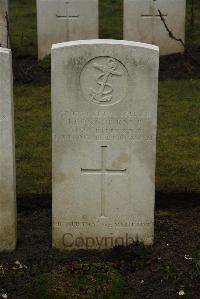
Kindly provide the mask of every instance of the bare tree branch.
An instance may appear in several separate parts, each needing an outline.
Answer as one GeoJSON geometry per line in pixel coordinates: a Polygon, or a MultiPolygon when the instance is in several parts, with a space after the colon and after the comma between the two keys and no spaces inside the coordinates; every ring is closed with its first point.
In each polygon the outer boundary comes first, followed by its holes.
{"type": "Polygon", "coordinates": [[[7,48],[9,48],[11,42],[10,39],[10,28],[9,19],[8,12],[6,12],[5,19],[6,19],[7,33],[7,40],[6,45],[7,43],[7,48]]]}
{"type": "Polygon", "coordinates": [[[158,8],[158,10],[161,20],[163,23],[169,35],[169,37],[176,41],[181,43],[188,55],[191,59],[194,62],[199,66],[200,66],[200,62],[194,57],[188,49],[187,50],[185,44],[181,38],[177,38],[169,28],[168,25],[167,25],[162,13],[158,8]]]}
{"type": "Polygon", "coordinates": [[[194,0],[192,0],[191,7],[191,18],[190,23],[193,29],[195,20],[194,11],[194,0]]]}
{"type": "Polygon", "coordinates": [[[162,21],[169,35],[169,37],[176,41],[180,42],[185,49],[185,44],[182,39],[175,37],[175,36],[172,31],[171,31],[167,25],[165,20],[160,10],[158,9],[159,14],[162,21]]]}

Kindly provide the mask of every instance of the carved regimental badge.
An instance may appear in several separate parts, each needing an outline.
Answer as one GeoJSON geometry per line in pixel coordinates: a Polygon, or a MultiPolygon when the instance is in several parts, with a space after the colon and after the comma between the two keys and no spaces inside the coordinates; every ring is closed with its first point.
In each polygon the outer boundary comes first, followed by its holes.
{"type": "Polygon", "coordinates": [[[97,104],[104,106],[115,104],[119,102],[125,98],[127,92],[128,80],[128,73],[125,67],[121,62],[114,58],[110,57],[97,57],[88,62],[85,66],[82,71],[80,80],[81,88],[85,98],[91,102],[97,104]]]}

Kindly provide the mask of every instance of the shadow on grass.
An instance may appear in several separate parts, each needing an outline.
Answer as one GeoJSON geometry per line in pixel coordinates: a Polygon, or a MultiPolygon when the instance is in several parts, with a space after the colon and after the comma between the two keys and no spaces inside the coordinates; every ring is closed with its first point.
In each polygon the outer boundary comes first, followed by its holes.
{"type": "Polygon", "coordinates": [[[43,209],[44,208],[51,209],[52,205],[52,199],[51,194],[42,194],[44,195],[37,194],[33,194],[35,195],[30,195],[24,196],[26,195],[21,196],[17,196],[17,207],[19,212],[22,211],[27,211],[43,209]]]}
{"type": "Polygon", "coordinates": [[[172,209],[174,208],[181,209],[185,209],[195,207],[200,205],[200,193],[193,193],[195,192],[187,193],[167,193],[157,192],[156,195],[156,208],[163,208],[161,209],[168,208],[172,209]]]}
{"type": "MultiPolygon", "coordinates": [[[[156,192],[155,207],[161,209],[168,208],[172,209],[174,208],[178,208],[182,209],[191,208],[200,205],[200,194],[198,193],[190,192],[192,193],[172,193],[156,192]]],[[[28,211],[41,209],[45,208],[50,209],[52,208],[52,199],[51,194],[42,194],[44,195],[36,194],[38,195],[33,194],[35,195],[19,196],[18,195],[17,202],[18,211],[28,211]]]]}

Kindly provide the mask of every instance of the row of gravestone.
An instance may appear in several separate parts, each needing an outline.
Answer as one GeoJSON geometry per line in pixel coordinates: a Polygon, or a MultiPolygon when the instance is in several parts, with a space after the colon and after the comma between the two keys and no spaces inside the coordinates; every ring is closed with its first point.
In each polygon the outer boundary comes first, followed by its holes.
{"type": "MultiPolygon", "coordinates": [[[[186,0],[124,0],[124,39],[158,45],[160,49],[160,54],[165,55],[184,51],[182,43],[170,38],[164,22],[167,26],[177,39],[181,39],[184,43],[185,35],[185,20],[186,0]],[[162,15],[163,21],[160,19],[159,10],[162,15]]],[[[38,54],[40,60],[50,53],[51,45],[57,43],[73,40],[96,39],[99,37],[98,15],[98,0],[37,0],[38,54]]],[[[6,22],[7,0],[0,0],[0,44],[5,47],[8,42],[6,31],[6,22]]]]}
{"type": "MultiPolygon", "coordinates": [[[[59,249],[97,249],[108,248],[118,245],[127,245],[136,240],[147,244],[153,244],[154,228],[155,169],[156,148],[157,104],[159,50],[157,46],[128,41],[104,40],[87,40],[62,43],[53,45],[51,58],[52,68],[52,126],[53,164],[52,179],[53,217],[52,221],[53,241],[53,246],[59,249]]],[[[0,251],[7,250],[14,250],[16,243],[16,213],[14,137],[11,50],[0,48],[0,208],[0,251]]]]}

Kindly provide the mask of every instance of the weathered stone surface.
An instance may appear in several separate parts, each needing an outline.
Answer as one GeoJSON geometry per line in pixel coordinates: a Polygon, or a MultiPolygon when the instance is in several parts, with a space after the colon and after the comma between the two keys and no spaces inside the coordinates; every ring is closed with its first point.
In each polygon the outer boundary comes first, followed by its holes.
{"type": "Polygon", "coordinates": [[[14,131],[13,102],[13,91],[12,72],[11,51],[7,49],[0,48],[0,251],[9,250],[7,251],[14,250],[16,245],[16,209],[15,174],[15,154],[14,131]]]}
{"type": "Polygon", "coordinates": [[[108,248],[118,244],[128,244],[134,240],[138,240],[147,244],[153,244],[154,226],[154,203],[157,109],[157,93],[159,52],[156,46],[132,42],[108,40],[89,40],[52,45],[52,99],[53,153],[53,246],[62,249],[98,248],[108,248]]]}
{"type": "Polygon", "coordinates": [[[38,55],[39,59],[44,58],[48,54],[50,54],[52,44],[57,43],[74,40],[89,39],[98,38],[98,0],[72,0],[68,1],[62,0],[37,0],[37,15],[38,37],[38,55]]]}
{"type": "Polygon", "coordinates": [[[185,37],[185,22],[186,0],[124,0],[124,39],[128,40],[132,40],[142,42],[158,45],[160,49],[160,55],[167,55],[169,54],[183,52],[184,48],[181,43],[170,38],[168,33],[163,23],[160,18],[158,10],[160,10],[164,18],[167,25],[176,37],[182,39],[184,43],[185,37]]]}
{"type": "Polygon", "coordinates": [[[0,47],[8,47],[9,45],[9,41],[7,27],[8,8],[8,0],[0,0],[0,47]]]}

